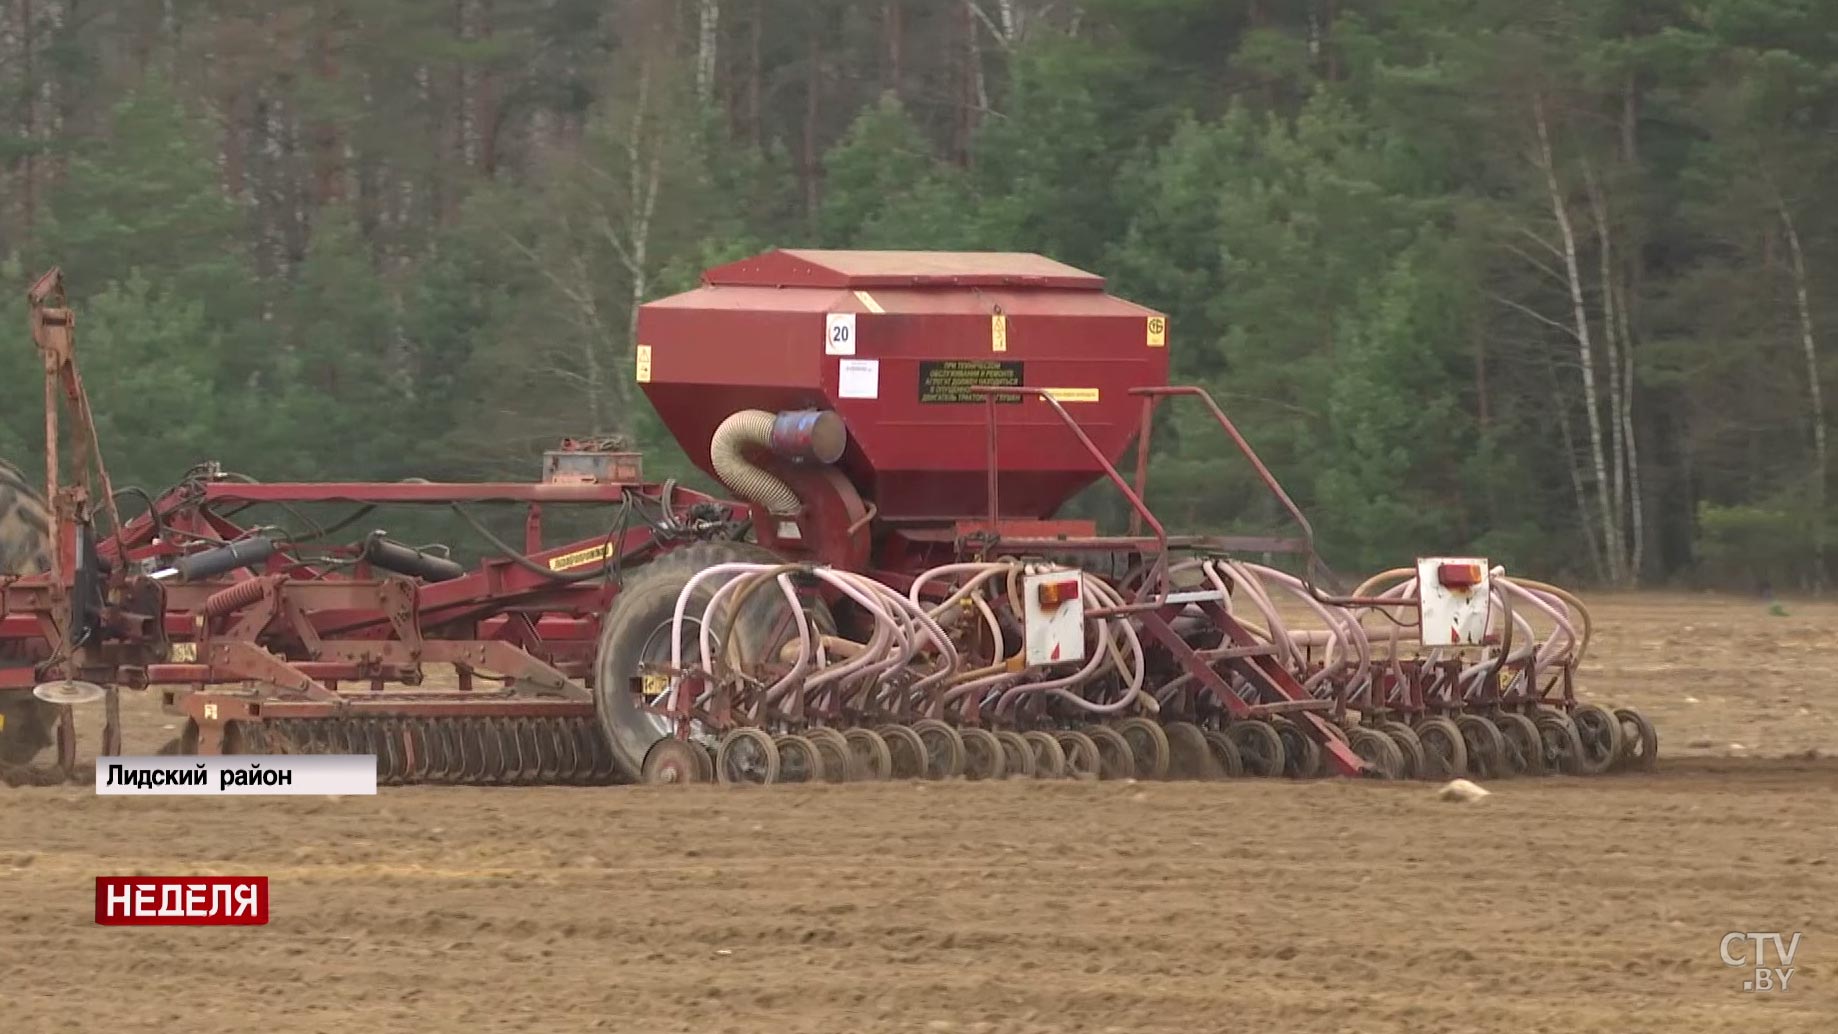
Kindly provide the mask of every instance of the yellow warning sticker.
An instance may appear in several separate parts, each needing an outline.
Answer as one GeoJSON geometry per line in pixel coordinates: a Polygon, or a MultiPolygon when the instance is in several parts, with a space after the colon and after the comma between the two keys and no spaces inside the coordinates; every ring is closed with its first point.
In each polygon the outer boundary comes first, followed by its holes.
{"type": "Polygon", "coordinates": [[[998,314],[991,317],[991,343],[993,352],[1007,352],[1007,331],[1006,316],[998,314]]]}
{"type": "Polygon", "coordinates": [[[855,290],[853,296],[872,314],[882,314],[886,311],[871,294],[864,290],[855,290]]]}
{"type": "Polygon", "coordinates": [[[652,351],[651,346],[639,345],[636,348],[636,382],[641,383],[650,383],[652,375],[652,351]]]}
{"type": "Polygon", "coordinates": [[[1152,316],[1146,320],[1146,341],[1148,347],[1164,347],[1166,343],[1167,321],[1163,316],[1152,316]]]}
{"type": "Polygon", "coordinates": [[[1080,403],[1088,402],[1093,403],[1100,401],[1100,390],[1096,388],[1045,388],[1047,395],[1058,401],[1080,403]]]}
{"type": "Polygon", "coordinates": [[[549,570],[559,571],[583,566],[605,560],[609,551],[607,544],[597,546],[575,551],[552,558],[548,562],[549,570]]]}
{"type": "Polygon", "coordinates": [[[197,663],[198,649],[196,642],[181,642],[171,644],[169,655],[169,663],[186,664],[197,663]]]}

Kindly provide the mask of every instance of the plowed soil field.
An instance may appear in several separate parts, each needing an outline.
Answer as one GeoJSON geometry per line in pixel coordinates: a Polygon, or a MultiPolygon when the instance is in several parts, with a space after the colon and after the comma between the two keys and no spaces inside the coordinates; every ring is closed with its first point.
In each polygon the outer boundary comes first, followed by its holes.
{"type": "MultiPolygon", "coordinates": [[[[1837,606],[1787,603],[1783,617],[1752,601],[1703,596],[1597,597],[1598,643],[1584,680],[1595,701],[1642,707],[1659,725],[1662,765],[1652,775],[1500,781],[1477,803],[1443,803],[1428,785],[1325,782],[888,784],[808,787],[544,789],[385,788],[374,798],[97,798],[89,787],[0,790],[0,1030],[205,1032],[578,1030],[783,1032],[1002,1031],[1654,1032],[1838,1030],[1838,779],[1837,606]],[[105,928],[92,924],[95,875],[263,874],[271,878],[272,923],[254,928],[105,928]],[[1719,958],[1725,933],[1802,933],[1785,991],[1744,991],[1754,973],[1719,958]]],[[[129,703],[130,752],[149,752],[172,735],[171,719],[138,696],[129,703]]]]}

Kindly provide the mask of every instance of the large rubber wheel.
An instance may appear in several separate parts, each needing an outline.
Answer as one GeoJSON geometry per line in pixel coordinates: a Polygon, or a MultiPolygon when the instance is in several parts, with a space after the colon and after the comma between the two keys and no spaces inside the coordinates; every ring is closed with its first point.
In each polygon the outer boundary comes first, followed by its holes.
{"type": "Polygon", "coordinates": [[[1579,734],[1583,747],[1579,768],[1583,775],[1601,775],[1613,767],[1621,756],[1621,722],[1615,715],[1599,705],[1587,704],[1577,706],[1571,716],[1579,734]]]}
{"type": "Polygon", "coordinates": [[[1651,771],[1656,767],[1658,748],[1658,734],[1650,720],[1633,708],[1617,708],[1613,713],[1620,722],[1622,743],[1617,767],[1629,771],[1651,771]]]}
{"type": "Polygon", "coordinates": [[[1286,744],[1273,725],[1261,719],[1247,719],[1233,722],[1226,726],[1225,733],[1240,754],[1245,774],[1256,777],[1271,778],[1282,775],[1287,767],[1286,744]]]}
{"type": "Polygon", "coordinates": [[[1169,771],[1171,754],[1168,738],[1161,726],[1152,720],[1144,717],[1130,717],[1117,722],[1115,728],[1125,739],[1135,760],[1136,777],[1142,779],[1165,779],[1169,771]]]}
{"type": "Polygon", "coordinates": [[[1468,773],[1468,754],[1465,740],[1457,724],[1449,718],[1437,717],[1424,719],[1414,728],[1423,749],[1424,763],[1422,774],[1425,779],[1448,780],[1463,777],[1468,773]]]}
{"type": "MultiPolygon", "coordinates": [[[[635,684],[644,663],[667,664],[671,657],[670,626],[679,594],[695,575],[715,565],[734,562],[777,563],[779,559],[761,546],[739,542],[700,543],[667,554],[628,573],[603,621],[595,666],[596,709],[618,772],[625,781],[639,781],[644,759],[652,744],[673,733],[667,720],[644,709],[645,700],[635,684]]],[[[744,656],[757,657],[774,645],[764,642],[769,637],[783,634],[787,606],[780,592],[763,587],[751,595],[729,628],[715,629],[715,642],[724,643],[737,634],[744,656]]],[[[709,577],[698,584],[688,603],[686,615],[700,615],[716,589],[734,575],[709,577]]],[[[700,663],[699,626],[685,621],[682,654],[685,664],[700,663]]]]}

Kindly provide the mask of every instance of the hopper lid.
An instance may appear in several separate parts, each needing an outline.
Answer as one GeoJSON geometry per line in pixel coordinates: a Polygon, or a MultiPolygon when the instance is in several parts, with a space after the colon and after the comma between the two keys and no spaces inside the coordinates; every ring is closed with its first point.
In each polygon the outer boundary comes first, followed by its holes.
{"type": "Polygon", "coordinates": [[[833,288],[978,286],[1102,290],[1105,278],[1033,253],[1003,252],[885,251],[778,249],[705,271],[703,279],[707,285],[833,288]]]}

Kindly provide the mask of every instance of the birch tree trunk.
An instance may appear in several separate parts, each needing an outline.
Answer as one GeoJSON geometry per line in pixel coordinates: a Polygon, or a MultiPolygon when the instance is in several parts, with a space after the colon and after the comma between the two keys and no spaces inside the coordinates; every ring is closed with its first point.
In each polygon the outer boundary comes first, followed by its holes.
{"type": "Polygon", "coordinates": [[[720,0],[699,0],[699,27],[695,82],[698,102],[705,107],[712,102],[716,78],[719,38],[720,0]]]}
{"type": "Polygon", "coordinates": [[[1579,264],[1575,232],[1556,173],[1543,97],[1534,93],[1532,104],[1538,143],[1538,164],[1543,175],[1553,216],[1559,229],[1573,315],[1589,433],[1590,459],[1595,477],[1606,571],[1609,582],[1619,585],[1624,581],[1619,530],[1609,495],[1610,489],[1595,369],[1595,356],[1579,264]]]}
{"type": "Polygon", "coordinates": [[[1789,248],[1801,342],[1808,383],[1813,436],[1815,470],[1812,479],[1812,544],[1814,555],[1814,588],[1822,591],[1826,575],[1825,536],[1826,483],[1828,474],[1826,430],[1815,336],[1809,301],[1808,279],[1803,249],[1796,225],[1784,198],[1776,191],[1776,203],[1789,248]]]}

